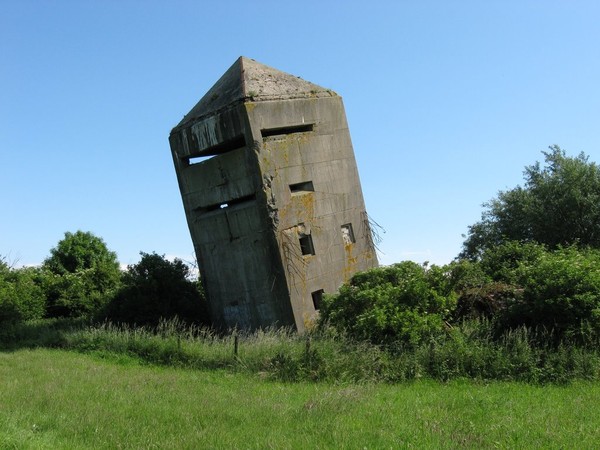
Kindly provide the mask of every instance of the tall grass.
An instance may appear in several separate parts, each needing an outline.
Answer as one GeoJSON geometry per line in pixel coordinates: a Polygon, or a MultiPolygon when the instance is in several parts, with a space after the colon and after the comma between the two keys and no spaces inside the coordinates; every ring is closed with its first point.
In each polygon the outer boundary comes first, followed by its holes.
{"type": "Polygon", "coordinates": [[[287,329],[269,329],[248,333],[237,331],[227,334],[218,334],[210,329],[184,325],[176,320],[162,322],[155,329],[124,326],[107,323],[93,325],[82,322],[54,321],[33,322],[1,329],[0,344],[3,348],[34,347],[54,347],[95,354],[105,357],[122,357],[135,358],[146,363],[208,370],[225,369],[234,372],[257,374],[263,378],[285,381],[323,381],[340,383],[381,382],[391,383],[426,378],[444,381],[460,378],[483,380],[521,381],[533,383],[565,383],[575,379],[600,380],[600,352],[594,347],[583,347],[564,343],[557,346],[543,343],[554,341],[548,332],[521,327],[496,337],[491,324],[485,321],[466,321],[442,333],[431,336],[419,344],[382,347],[367,343],[354,341],[343,335],[327,329],[299,335],[287,329]]]}

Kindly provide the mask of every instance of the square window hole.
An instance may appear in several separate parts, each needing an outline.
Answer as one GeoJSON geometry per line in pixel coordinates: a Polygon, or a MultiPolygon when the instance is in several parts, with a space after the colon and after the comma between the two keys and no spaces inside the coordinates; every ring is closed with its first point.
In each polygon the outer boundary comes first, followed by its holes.
{"type": "Polygon", "coordinates": [[[324,289],[320,289],[311,293],[313,304],[315,310],[319,310],[322,303],[324,293],[324,289]]]}
{"type": "Polygon", "coordinates": [[[315,253],[312,238],[310,234],[300,234],[299,237],[299,241],[302,255],[314,255],[315,253]]]}
{"type": "Polygon", "coordinates": [[[355,237],[353,231],[352,225],[349,223],[341,226],[343,241],[345,245],[355,243],[355,237]]]}

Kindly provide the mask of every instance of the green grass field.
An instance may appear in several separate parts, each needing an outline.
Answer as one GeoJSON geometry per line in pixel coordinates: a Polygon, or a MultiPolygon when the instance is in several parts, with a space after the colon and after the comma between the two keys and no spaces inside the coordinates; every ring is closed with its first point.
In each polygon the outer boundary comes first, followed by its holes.
{"type": "Polygon", "coordinates": [[[597,448],[600,437],[600,385],[587,382],[576,382],[567,386],[534,386],[520,383],[455,381],[445,384],[429,380],[394,385],[372,384],[283,383],[264,380],[257,376],[220,370],[206,371],[142,365],[136,360],[116,357],[107,359],[65,351],[44,349],[24,350],[0,353],[0,448],[46,448],[50,449],[109,448],[473,448],[597,448]]]}

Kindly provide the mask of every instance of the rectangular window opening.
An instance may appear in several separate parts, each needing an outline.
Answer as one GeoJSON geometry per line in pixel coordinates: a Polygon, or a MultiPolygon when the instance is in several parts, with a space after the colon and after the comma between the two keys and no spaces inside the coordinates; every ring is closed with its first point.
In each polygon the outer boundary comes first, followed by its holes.
{"type": "Polygon", "coordinates": [[[342,236],[345,245],[355,243],[355,237],[353,231],[352,225],[353,224],[349,223],[341,226],[342,236]]]}
{"type": "Polygon", "coordinates": [[[262,137],[264,138],[276,136],[281,136],[293,134],[300,133],[310,132],[314,130],[314,124],[302,124],[300,125],[284,127],[265,129],[261,130],[262,137]]]}
{"type": "Polygon", "coordinates": [[[224,210],[236,206],[251,202],[255,200],[255,194],[250,195],[234,199],[223,202],[212,204],[204,207],[200,207],[195,210],[201,213],[205,213],[218,210],[224,210]]]}
{"type": "Polygon", "coordinates": [[[311,235],[309,234],[300,234],[299,237],[299,241],[302,255],[306,256],[309,255],[313,255],[315,254],[314,247],[311,235]]]}
{"type": "Polygon", "coordinates": [[[322,303],[324,293],[324,289],[320,289],[311,293],[314,308],[317,312],[319,310],[322,303]]]}
{"type": "Polygon", "coordinates": [[[292,194],[299,194],[307,192],[314,192],[314,186],[312,181],[305,181],[307,182],[303,182],[289,185],[290,190],[292,194]]]}
{"type": "Polygon", "coordinates": [[[239,149],[244,148],[246,144],[245,138],[242,134],[232,139],[223,142],[214,146],[207,148],[188,156],[182,158],[187,165],[192,165],[201,163],[213,157],[239,149]]]}

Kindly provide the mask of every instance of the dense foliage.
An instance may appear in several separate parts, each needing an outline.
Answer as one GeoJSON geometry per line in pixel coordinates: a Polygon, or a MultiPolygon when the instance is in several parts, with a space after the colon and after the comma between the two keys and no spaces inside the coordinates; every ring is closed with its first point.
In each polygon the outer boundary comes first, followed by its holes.
{"type": "Polygon", "coordinates": [[[177,317],[188,323],[206,323],[208,319],[206,304],[198,283],[189,279],[190,271],[189,267],[179,259],[168,261],[163,255],[142,253],[140,263],[129,266],[124,276],[123,286],[103,312],[104,318],[117,322],[141,325],[157,325],[161,319],[177,317]]]}
{"type": "Polygon", "coordinates": [[[7,324],[42,318],[67,318],[108,319],[120,322],[142,325],[156,325],[163,318],[179,317],[185,323],[205,324],[209,320],[200,282],[191,280],[189,267],[180,260],[170,262],[160,255],[142,253],[140,262],[129,267],[126,273],[121,272],[115,253],[109,250],[103,240],[88,232],[78,231],[74,233],[67,232],[62,240],[50,251],[50,255],[39,268],[10,268],[0,256],[0,323],[7,324]]]}
{"type": "Polygon", "coordinates": [[[78,231],[74,233],[67,232],[62,240],[50,251],[50,255],[44,262],[42,267],[47,274],[45,282],[45,287],[47,298],[47,316],[52,317],[78,317],[92,314],[108,302],[120,284],[121,274],[116,254],[108,249],[104,241],[89,232],[78,231]]]}
{"type": "Polygon", "coordinates": [[[45,312],[45,296],[40,282],[41,274],[39,270],[34,268],[11,269],[4,261],[0,260],[0,323],[5,322],[15,322],[42,318],[45,312]]]}
{"type": "Polygon", "coordinates": [[[460,260],[443,267],[428,267],[406,262],[357,274],[334,295],[327,296],[321,309],[321,326],[325,324],[354,338],[380,344],[399,343],[417,343],[450,329],[464,320],[479,319],[488,320],[499,339],[504,333],[523,327],[547,332],[544,344],[560,345],[565,342],[588,345],[600,341],[600,250],[571,247],[550,250],[541,244],[510,241],[485,251],[478,261],[460,260]]]}
{"type": "Polygon", "coordinates": [[[542,328],[552,332],[554,341],[558,343],[566,339],[581,343],[592,342],[600,337],[600,250],[571,247],[549,250],[543,245],[531,243],[522,244],[514,241],[505,243],[484,252],[479,262],[461,261],[453,263],[449,267],[454,284],[459,296],[456,318],[471,317],[486,317],[494,321],[499,333],[521,326],[532,328],[542,328]]]}
{"type": "Polygon", "coordinates": [[[349,282],[341,287],[338,294],[326,297],[320,312],[322,321],[332,327],[343,331],[356,338],[369,340],[375,343],[389,343],[399,341],[417,343],[426,336],[443,328],[445,320],[455,306],[456,298],[448,278],[439,267],[433,266],[428,268],[409,261],[386,267],[377,268],[354,275],[349,282]]]}
{"type": "Polygon", "coordinates": [[[545,166],[541,166],[539,162],[525,168],[525,185],[506,191],[501,191],[496,198],[485,204],[481,221],[469,227],[468,236],[464,243],[461,258],[475,259],[481,257],[484,252],[506,241],[535,242],[547,245],[549,249],[576,244],[580,246],[600,247],[600,167],[595,163],[588,161],[588,157],[582,153],[576,157],[568,157],[559,146],[551,146],[549,152],[544,152],[545,166]]]}
{"type": "Polygon", "coordinates": [[[592,341],[600,335],[600,250],[578,250],[572,247],[542,254],[534,264],[523,263],[518,268],[519,283],[523,289],[522,298],[508,309],[507,318],[509,326],[522,325],[533,327],[543,327],[554,332],[558,339],[565,337],[583,342],[592,341]]]}

